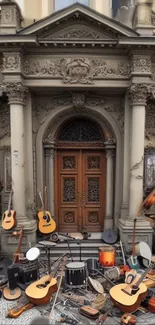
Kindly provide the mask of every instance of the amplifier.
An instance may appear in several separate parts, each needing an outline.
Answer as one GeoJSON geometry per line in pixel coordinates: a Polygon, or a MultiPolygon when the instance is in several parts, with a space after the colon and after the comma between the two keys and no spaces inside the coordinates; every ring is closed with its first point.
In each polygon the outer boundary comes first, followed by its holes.
{"type": "Polygon", "coordinates": [[[38,278],[38,266],[36,262],[35,263],[33,262],[29,262],[25,264],[21,264],[19,267],[19,282],[23,284],[26,284],[27,283],[36,281],[38,278]]]}

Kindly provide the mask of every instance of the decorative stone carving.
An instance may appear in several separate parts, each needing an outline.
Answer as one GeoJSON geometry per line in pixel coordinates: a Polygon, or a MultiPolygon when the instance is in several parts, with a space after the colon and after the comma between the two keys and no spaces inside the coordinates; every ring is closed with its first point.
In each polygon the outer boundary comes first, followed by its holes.
{"type": "Polygon", "coordinates": [[[130,92],[132,103],[134,105],[146,105],[147,98],[149,93],[149,85],[145,84],[132,84],[129,90],[130,92]]]}
{"type": "Polygon", "coordinates": [[[20,59],[19,55],[10,55],[8,56],[4,56],[3,61],[3,70],[13,71],[19,69],[20,67],[20,59]]]}
{"type": "Polygon", "coordinates": [[[155,13],[153,13],[151,17],[151,23],[154,27],[155,25],[155,13]]]}
{"type": "Polygon", "coordinates": [[[155,64],[152,64],[152,73],[151,80],[155,81],[155,64]]]}
{"type": "Polygon", "coordinates": [[[76,109],[82,109],[84,108],[85,100],[85,94],[81,92],[73,92],[72,95],[72,100],[73,104],[76,109]]]}
{"type": "Polygon", "coordinates": [[[151,63],[151,57],[149,56],[145,56],[145,57],[142,55],[134,55],[132,58],[132,72],[135,73],[151,73],[151,68],[152,64],[151,63]]]}
{"type": "Polygon", "coordinates": [[[9,104],[16,104],[14,103],[25,105],[26,103],[27,96],[28,92],[28,88],[24,87],[20,82],[16,83],[6,83],[5,86],[5,90],[7,95],[9,99],[9,104]]]}
{"type": "Polygon", "coordinates": [[[110,137],[105,141],[105,145],[115,145],[116,143],[116,139],[111,137],[110,137]]]}
{"type": "Polygon", "coordinates": [[[110,149],[108,148],[106,152],[106,158],[109,159],[109,158],[112,159],[113,159],[113,158],[115,155],[115,150],[110,149]]]}
{"type": "Polygon", "coordinates": [[[94,79],[119,78],[123,78],[121,77],[128,78],[130,75],[130,70],[131,72],[130,63],[126,60],[120,60],[114,61],[110,60],[106,60],[101,57],[98,58],[94,57],[90,57],[89,59],[85,57],[73,57],[65,58],[59,57],[61,58],[52,58],[48,59],[40,58],[41,59],[28,58],[24,63],[23,61],[22,70],[23,74],[28,77],[31,76],[50,76],[50,77],[63,79],[63,83],[71,83],[92,84],[94,79]]]}
{"type": "Polygon", "coordinates": [[[92,66],[92,71],[93,79],[100,78],[108,78],[109,76],[126,77],[128,78],[130,74],[131,70],[131,68],[130,63],[126,60],[122,61],[116,60],[118,61],[107,60],[99,58],[100,59],[94,58],[96,59],[93,59],[91,64],[92,66]]]}
{"type": "Polygon", "coordinates": [[[59,38],[64,39],[89,39],[87,38],[92,39],[99,39],[99,34],[96,32],[89,29],[82,27],[81,29],[80,26],[77,30],[77,28],[70,30],[62,32],[59,36],[59,38]]]}
{"type": "Polygon", "coordinates": [[[62,97],[61,96],[57,97],[49,98],[48,101],[41,100],[41,104],[40,101],[36,103],[35,110],[35,114],[40,124],[42,124],[46,118],[49,113],[49,112],[58,107],[60,107],[72,105],[72,97],[62,97]]]}
{"type": "Polygon", "coordinates": [[[2,20],[2,24],[7,24],[5,25],[10,24],[11,24],[13,20],[13,14],[12,9],[3,9],[1,18],[2,20]]]}
{"type": "Polygon", "coordinates": [[[1,139],[5,136],[10,136],[10,109],[8,104],[0,103],[0,139],[1,139]]]}
{"type": "Polygon", "coordinates": [[[69,58],[64,60],[62,64],[62,68],[63,82],[66,83],[73,83],[71,84],[77,83],[88,84],[92,84],[92,73],[91,62],[89,59],[85,58],[69,58]]]}

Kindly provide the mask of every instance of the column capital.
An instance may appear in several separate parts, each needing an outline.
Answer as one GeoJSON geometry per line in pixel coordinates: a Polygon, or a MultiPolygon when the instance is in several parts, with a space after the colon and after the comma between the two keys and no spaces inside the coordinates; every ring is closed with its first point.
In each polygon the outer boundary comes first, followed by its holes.
{"type": "Polygon", "coordinates": [[[55,149],[50,147],[51,148],[46,148],[45,151],[45,156],[53,157],[54,158],[55,153],[55,149]]]}
{"type": "Polygon", "coordinates": [[[115,157],[115,150],[113,149],[107,148],[106,151],[106,158],[114,159],[112,158],[115,157]]]}
{"type": "Polygon", "coordinates": [[[141,83],[143,84],[138,83],[140,84],[132,84],[130,88],[129,87],[129,92],[131,97],[132,105],[140,106],[143,105],[141,106],[146,106],[147,98],[149,96],[150,90],[150,85],[148,84],[141,83]]]}
{"type": "Polygon", "coordinates": [[[26,104],[27,96],[29,91],[27,87],[23,86],[22,83],[18,82],[12,83],[14,82],[9,82],[11,83],[5,83],[5,91],[9,99],[9,104],[20,104],[24,105],[26,104]]]}

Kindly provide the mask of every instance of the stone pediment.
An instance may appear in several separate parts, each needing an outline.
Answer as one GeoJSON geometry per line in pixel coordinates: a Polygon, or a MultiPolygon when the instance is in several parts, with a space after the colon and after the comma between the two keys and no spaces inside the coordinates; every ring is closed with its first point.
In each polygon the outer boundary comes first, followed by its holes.
{"type": "Polygon", "coordinates": [[[80,4],[75,4],[60,11],[56,12],[49,16],[25,28],[19,32],[19,34],[26,35],[35,35],[43,40],[68,40],[75,40],[73,39],[82,40],[113,39],[117,38],[121,36],[134,37],[139,35],[135,31],[130,28],[123,25],[115,20],[102,15],[95,11],[87,7],[80,4]]]}

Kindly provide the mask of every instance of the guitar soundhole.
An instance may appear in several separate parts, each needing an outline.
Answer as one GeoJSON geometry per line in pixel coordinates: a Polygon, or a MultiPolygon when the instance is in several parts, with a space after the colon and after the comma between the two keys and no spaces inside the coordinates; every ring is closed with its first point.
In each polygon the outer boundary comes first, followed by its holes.
{"type": "Polygon", "coordinates": [[[135,285],[133,285],[132,288],[132,295],[136,294],[138,291],[139,289],[140,288],[135,285]]]}
{"type": "Polygon", "coordinates": [[[7,216],[10,217],[11,217],[11,212],[9,212],[7,216]]]}
{"type": "Polygon", "coordinates": [[[44,215],[43,217],[44,221],[45,219],[47,223],[48,222],[49,224],[50,220],[50,217],[48,215],[44,215]]]}
{"type": "Polygon", "coordinates": [[[37,285],[37,288],[43,289],[41,288],[46,288],[46,287],[50,282],[51,281],[47,281],[43,284],[41,284],[37,285]]]}

